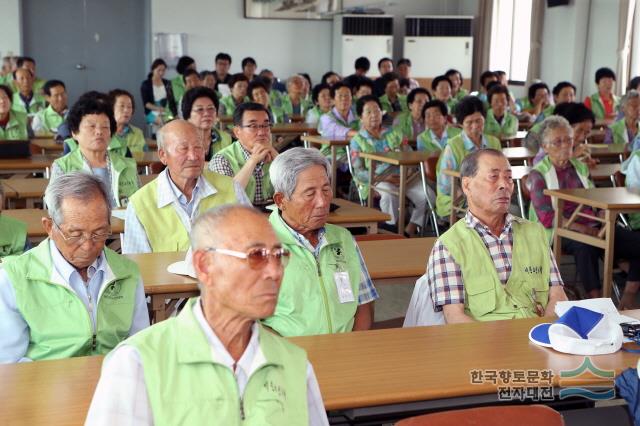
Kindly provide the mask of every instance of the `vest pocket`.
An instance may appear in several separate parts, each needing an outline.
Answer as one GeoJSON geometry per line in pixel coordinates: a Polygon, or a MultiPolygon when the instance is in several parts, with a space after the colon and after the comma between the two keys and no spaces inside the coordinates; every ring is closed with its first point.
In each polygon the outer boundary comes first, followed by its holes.
{"type": "Polygon", "coordinates": [[[483,275],[473,279],[473,285],[465,285],[466,301],[469,310],[474,318],[479,318],[490,312],[494,311],[496,306],[496,295],[493,278],[489,276],[483,275]]]}

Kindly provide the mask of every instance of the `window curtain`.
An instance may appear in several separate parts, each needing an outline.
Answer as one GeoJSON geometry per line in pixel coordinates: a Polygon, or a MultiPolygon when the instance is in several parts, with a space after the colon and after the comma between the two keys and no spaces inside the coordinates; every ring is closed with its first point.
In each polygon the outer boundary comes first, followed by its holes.
{"type": "MultiPolygon", "coordinates": [[[[482,72],[489,69],[490,65],[491,32],[494,6],[494,0],[478,0],[478,15],[475,19],[474,26],[473,71],[471,86],[472,90],[478,90],[479,86],[479,78],[482,72]]],[[[462,76],[466,78],[469,76],[462,76]]]]}
{"type": "Polygon", "coordinates": [[[544,22],[545,4],[545,0],[532,0],[531,22],[530,35],[530,48],[527,72],[527,76],[526,87],[528,87],[536,80],[541,79],[541,65],[542,43],[544,22]]]}
{"type": "Polygon", "coordinates": [[[617,78],[616,91],[618,95],[623,94],[626,90],[627,83],[629,79],[630,56],[633,21],[635,10],[636,0],[620,0],[618,39],[617,62],[616,74],[617,78]]]}

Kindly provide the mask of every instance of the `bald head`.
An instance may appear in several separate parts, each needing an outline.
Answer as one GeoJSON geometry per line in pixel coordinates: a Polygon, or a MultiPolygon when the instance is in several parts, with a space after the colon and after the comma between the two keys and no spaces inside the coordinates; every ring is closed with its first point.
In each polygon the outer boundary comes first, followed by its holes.
{"type": "Polygon", "coordinates": [[[247,241],[259,239],[263,233],[274,233],[265,215],[252,207],[236,204],[228,204],[209,210],[198,217],[192,227],[191,238],[191,243],[193,251],[204,249],[208,247],[229,247],[233,243],[243,243],[247,241]]]}
{"type": "Polygon", "coordinates": [[[164,148],[169,141],[178,139],[182,136],[188,138],[192,137],[199,138],[199,134],[196,127],[191,123],[185,120],[179,119],[171,121],[163,126],[161,128],[157,133],[157,139],[158,149],[164,148]]]}
{"type": "Polygon", "coordinates": [[[161,162],[168,168],[172,180],[183,191],[185,182],[190,182],[195,186],[195,181],[202,173],[205,161],[205,155],[203,142],[197,128],[192,124],[184,120],[175,120],[168,123],[161,128],[157,134],[158,150],[158,155],[161,162]]]}

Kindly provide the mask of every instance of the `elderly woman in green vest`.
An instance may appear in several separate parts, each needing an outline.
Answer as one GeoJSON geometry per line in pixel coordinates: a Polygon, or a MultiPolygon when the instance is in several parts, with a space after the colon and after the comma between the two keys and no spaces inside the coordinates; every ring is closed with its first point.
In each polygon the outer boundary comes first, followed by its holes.
{"type": "Polygon", "coordinates": [[[274,201],[278,207],[271,213],[269,220],[284,248],[291,252],[290,261],[284,275],[275,313],[262,322],[283,336],[294,336],[346,332],[369,329],[373,321],[373,303],[378,296],[363,261],[362,256],[351,234],[344,228],[327,223],[332,195],[330,179],[330,168],[328,160],[316,149],[294,148],[281,154],[274,162],[271,169],[271,179],[275,189],[274,201]],[[317,275],[308,273],[317,270],[317,275]]]}
{"type": "Polygon", "coordinates": [[[508,88],[500,84],[493,85],[488,93],[488,101],[491,107],[487,112],[484,130],[484,133],[495,137],[499,139],[509,137],[515,136],[518,129],[518,118],[509,111],[510,96],[508,88]]]}
{"type": "Polygon", "coordinates": [[[194,59],[188,56],[180,57],[176,66],[176,70],[178,75],[171,80],[172,90],[174,98],[177,102],[182,98],[186,90],[185,87],[185,81],[183,77],[186,71],[190,69],[196,70],[196,63],[194,59]]]}
{"type": "Polygon", "coordinates": [[[74,104],[68,115],[68,124],[74,138],[79,147],[53,162],[50,182],[54,182],[59,176],[75,171],[82,170],[97,176],[104,182],[108,189],[110,203],[112,207],[125,207],[129,198],[140,186],[136,162],[130,158],[126,158],[114,151],[108,151],[110,139],[116,128],[112,105],[90,97],[85,97],[74,104]]]}
{"type": "Polygon", "coordinates": [[[604,143],[611,144],[629,145],[631,151],[633,141],[640,133],[640,92],[632,89],[623,96],[620,102],[620,110],[625,115],[621,119],[616,121],[608,127],[605,136],[604,143]]]}
{"type": "Polygon", "coordinates": [[[12,108],[15,111],[26,113],[29,118],[33,117],[39,111],[45,108],[46,104],[44,97],[39,93],[34,90],[34,76],[30,70],[26,68],[18,68],[14,73],[14,81],[16,89],[13,95],[12,108]]]}
{"type": "Polygon", "coordinates": [[[205,161],[210,161],[213,155],[232,144],[232,139],[230,134],[217,128],[217,123],[218,119],[217,112],[219,105],[218,98],[214,91],[206,87],[199,87],[188,90],[183,98],[182,107],[183,118],[193,124],[198,130],[200,134],[199,137],[203,141],[205,154],[205,161]]]}
{"type": "Polygon", "coordinates": [[[229,177],[205,170],[205,151],[200,131],[191,123],[184,120],[173,120],[162,127],[157,134],[159,160],[167,167],[156,178],[138,190],[131,198],[126,210],[123,246],[123,253],[139,253],[184,251],[188,249],[192,223],[198,215],[218,205],[237,203],[250,204],[243,188],[229,177]]]}
{"type": "Polygon", "coordinates": [[[248,78],[242,73],[239,73],[232,75],[229,82],[230,94],[221,98],[220,101],[219,116],[228,116],[233,115],[236,107],[242,103],[248,101],[247,92],[249,82],[248,78]]]}
{"type": "Polygon", "coordinates": [[[27,128],[28,122],[26,113],[12,110],[12,100],[13,94],[9,86],[4,85],[0,85],[0,140],[24,140],[28,139],[28,132],[27,128]]]}
{"type": "Polygon", "coordinates": [[[388,114],[403,112],[408,110],[407,97],[399,94],[399,75],[394,72],[388,72],[380,77],[381,85],[385,93],[379,98],[379,101],[383,111],[388,114]]]}
{"type": "Polygon", "coordinates": [[[445,322],[452,323],[501,320],[553,315],[556,302],[566,299],[562,280],[542,226],[511,215],[508,211],[514,186],[511,174],[511,166],[501,151],[493,149],[479,149],[468,155],[462,162],[460,169],[462,189],[466,197],[469,208],[464,218],[458,221],[438,239],[433,248],[427,264],[428,287],[433,304],[422,308],[443,311],[445,322]]]}
{"type": "Polygon", "coordinates": [[[453,113],[453,107],[457,104],[457,100],[452,97],[452,83],[449,78],[443,75],[441,75],[434,78],[431,83],[431,89],[434,95],[434,99],[444,102],[447,106],[449,116],[453,113]]]}
{"type": "MultiPolygon", "coordinates": [[[[263,79],[255,79],[254,81],[250,82],[247,91],[250,102],[262,105],[268,112],[271,117],[273,123],[283,123],[288,121],[288,116],[285,116],[282,109],[275,108],[272,106],[280,101],[272,102],[268,86],[265,83],[263,79]]],[[[276,90],[271,90],[271,94],[276,93],[276,90]]],[[[235,110],[234,115],[235,117],[235,110]]]]}
{"type": "Polygon", "coordinates": [[[450,80],[452,84],[451,92],[452,98],[456,99],[456,103],[466,96],[468,95],[468,91],[462,87],[463,83],[463,79],[462,75],[459,70],[453,69],[449,69],[444,75],[450,80]]]}
{"type": "Polygon", "coordinates": [[[116,89],[109,92],[109,96],[114,112],[114,116],[116,123],[116,130],[110,142],[109,149],[117,152],[122,155],[126,155],[127,148],[131,152],[143,152],[149,150],[142,130],[130,123],[135,111],[135,103],[133,95],[126,90],[116,89]]]}
{"type": "Polygon", "coordinates": [[[447,116],[447,105],[443,102],[439,100],[433,100],[428,102],[423,106],[422,113],[426,127],[425,131],[418,135],[417,142],[417,150],[431,153],[440,153],[447,145],[449,140],[460,134],[461,130],[460,128],[448,125],[447,116]]]}
{"type": "Polygon", "coordinates": [[[585,98],[584,103],[588,108],[592,110],[597,120],[606,120],[615,118],[617,111],[619,101],[618,97],[614,95],[616,80],[616,75],[612,69],[606,67],[602,67],[597,70],[595,74],[595,81],[597,88],[597,92],[585,98]]]}
{"type": "Polygon", "coordinates": [[[206,212],[195,221],[191,238],[193,265],[202,296],[190,300],[177,317],[166,320],[125,341],[105,359],[101,376],[88,413],[87,424],[117,424],[122,418],[135,419],[138,424],[174,424],[201,425],[213,422],[225,425],[239,424],[310,426],[329,425],[316,378],[305,351],[287,340],[267,330],[259,321],[274,314],[284,272],[290,253],[283,245],[263,214],[249,207],[241,206],[221,206],[206,212]]]}
{"type": "Polygon", "coordinates": [[[31,124],[31,128],[36,136],[54,136],[57,132],[58,127],[63,123],[68,112],[66,86],[61,80],[48,80],[43,87],[45,99],[48,104],[46,108],[40,111],[35,115],[31,124]]]}
{"type": "Polygon", "coordinates": [[[231,177],[242,187],[253,204],[257,206],[263,206],[270,203],[273,196],[273,189],[269,177],[270,163],[277,157],[278,153],[272,145],[271,138],[271,118],[269,112],[262,104],[254,103],[244,103],[239,106],[234,113],[234,126],[233,131],[237,141],[222,150],[212,158],[209,164],[210,170],[223,175],[231,177]]]}
{"type": "Polygon", "coordinates": [[[425,126],[424,117],[422,113],[424,105],[431,100],[431,96],[427,90],[423,88],[415,88],[408,94],[407,99],[409,110],[398,114],[393,122],[393,128],[402,135],[403,138],[414,140],[425,130],[425,126]]]}
{"type": "MultiPolygon", "coordinates": [[[[378,99],[372,94],[359,99],[357,105],[357,111],[361,121],[361,128],[357,135],[350,141],[350,150],[353,178],[357,186],[361,200],[368,199],[370,184],[369,177],[370,161],[360,157],[360,153],[367,153],[397,151],[401,150],[403,143],[402,138],[397,132],[382,126],[382,113],[378,99]]],[[[373,186],[380,195],[380,209],[392,218],[386,223],[393,225],[397,224],[399,203],[406,201],[398,198],[399,179],[398,168],[382,162],[377,162],[375,172],[377,183],[373,186]]],[[[424,223],[424,215],[426,214],[427,196],[435,198],[432,190],[428,188],[428,196],[424,191],[420,179],[416,179],[406,185],[406,196],[414,205],[410,220],[403,232],[411,236],[416,234],[418,227],[424,223]]]]}
{"type": "Polygon", "coordinates": [[[137,264],[105,247],[105,241],[111,236],[109,195],[101,179],[83,172],[72,172],[49,184],[45,192],[45,200],[48,216],[41,219],[48,236],[42,243],[22,255],[8,259],[0,271],[0,310],[2,317],[0,328],[0,363],[44,360],[93,355],[106,354],[124,339],[149,326],[149,321],[143,284],[137,264]]]}
{"type": "Polygon", "coordinates": [[[331,96],[331,86],[326,83],[321,83],[313,87],[311,96],[314,106],[308,110],[305,118],[305,122],[318,127],[321,117],[325,114],[329,113],[331,111],[333,104],[333,100],[331,96]]]}
{"type": "Polygon", "coordinates": [[[449,216],[451,209],[451,176],[442,172],[446,169],[458,171],[464,158],[470,153],[482,148],[501,149],[501,143],[497,138],[484,134],[485,112],[483,102],[478,98],[471,95],[462,99],[456,107],[456,114],[457,122],[462,125],[462,133],[448,140],[448,144],[443,150],[437,165],[437,188],[436,209],[438,216],[449,216]]]}
{"type": "MultiPolygon", "coordinates": [[[[556,201],[543,193],[545,189],[558,189],[591,188],[594,184],[590,181],[588,167],[582,162],[573,158],[573,130],[568,121],[561,117],[553,116],[544,120],[542,132],[542,143],[547,156],[534,167],[527,180],[531,198],[530,219],[541,222],[546,229],[550,238],[554,230],[558,225],[555,220],[556,201]]],[[[629,265],[624,292],[618,309],[633,309],[636,305],[635,300],[640,284],[640,254],[637,249],[640,245],[640,233],[615,226],[613,259],[625,259],[629,265]]],[[[599,260],[603,255],[602,249],[581,242],[562,238],[562,252],[574,255],[578,276],[588,298],[601,298],[601,281],[599,273],[599,260]]],[[[601,232],[601,223],[597,218],[579,217],[571,226],[571,230],[587,235],[596,236],[601,232]]],[[[578,207],[575,203],[565,202],[562,214],[563,221],[567,221],[578,207]]],[[[582,208],[581,213],[597,217],[599,212],[589,208],[582,208]]]]}
{"type": "Polygon", "coordinates": [[[30,244],[27,238],[27,229],[26,224],[20,221],[2,214],[1,215],[4,203],[4,194],[3,187],[0,183],[0,263],[7,257],[21,254],[30,248],[30,244]]]}

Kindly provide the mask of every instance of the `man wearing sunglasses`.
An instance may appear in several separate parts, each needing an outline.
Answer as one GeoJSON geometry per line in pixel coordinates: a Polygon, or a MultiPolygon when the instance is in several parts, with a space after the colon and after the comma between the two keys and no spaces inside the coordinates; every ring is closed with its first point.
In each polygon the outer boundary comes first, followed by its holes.
{"type": "Polygon", "coordinates": [[[174,120],[161,128],[157,133],[158,151],[159,158],[166,168],[158,177],[141,188],[130,197],[125,219],[125,231],[123,245],[123,253],[137,253],[186,251],[189,247],[189,236],[192,221],[202,212],[219,205],[233,203],[250,203],[245,194],[244,189],[230,178],[204,169],[206,152],[201,135],[192,123],[182,120],[174,120]]]}
{"type": "Polygon", "coordinates": [[[41,219],[49,238],[19,257],[9,258],[0,272],[0,362],[5,363],[105,354],[126,338],[149,326],[149,320],[143,286],[137,265],[105,247],[105,242],[111,234],[109,194],[100,178],[83,172],[73,172],[55,179],[45,190],[45,203],[50,217],[41,219]]]}
{"type": "Polygon", "coordinates": [[[316,149],[293,148],[279,155],[271,166],[271,177],[275,191],[274,200],[278,207],[270,216],[269,220],[283,244],[291,253],[291,260],[285,272],[276,313],[262,322],[283,336],[294,336],[344,332],[370,329],[373,318],[373,303],[378,297],[359,250],[350,233],[346,229],[327,223],[333,196],[330,179],[330,166],[325,156],[316,149]]]}
{"type": "Polygon", "coordinates": [[[218,152],[209,163],[210,170],[231,177],[244,188],[249,198],[255,206],[263,206],[269,204],[273,196],[273,189],[269,177],[270,164],[276,157],[278,153],[272,145],[271,134],[271,118],[269,112],[263,105],[256,103],[243,103],[236,108],[233,115],[234,123],[233,133],[238,140],[231,145],[218,152]]]}
{"type": "Polygon", "coordinates": [[[285,250],[263,214],[247,206],[227,205],[208,210],[195,221],[191,238],[193,265],[202,295],[190,300],[177,317],[164,321],[125,341],[106,358],[87,418],[87,425],[133,423],[142,425],[153,424],[211,424],[236,425],[245,423],[283,425],[327,425],[328,421],[315,375],[304,350],[266,330],[258,321],[273,314],[289,252],[285,250]]]}

